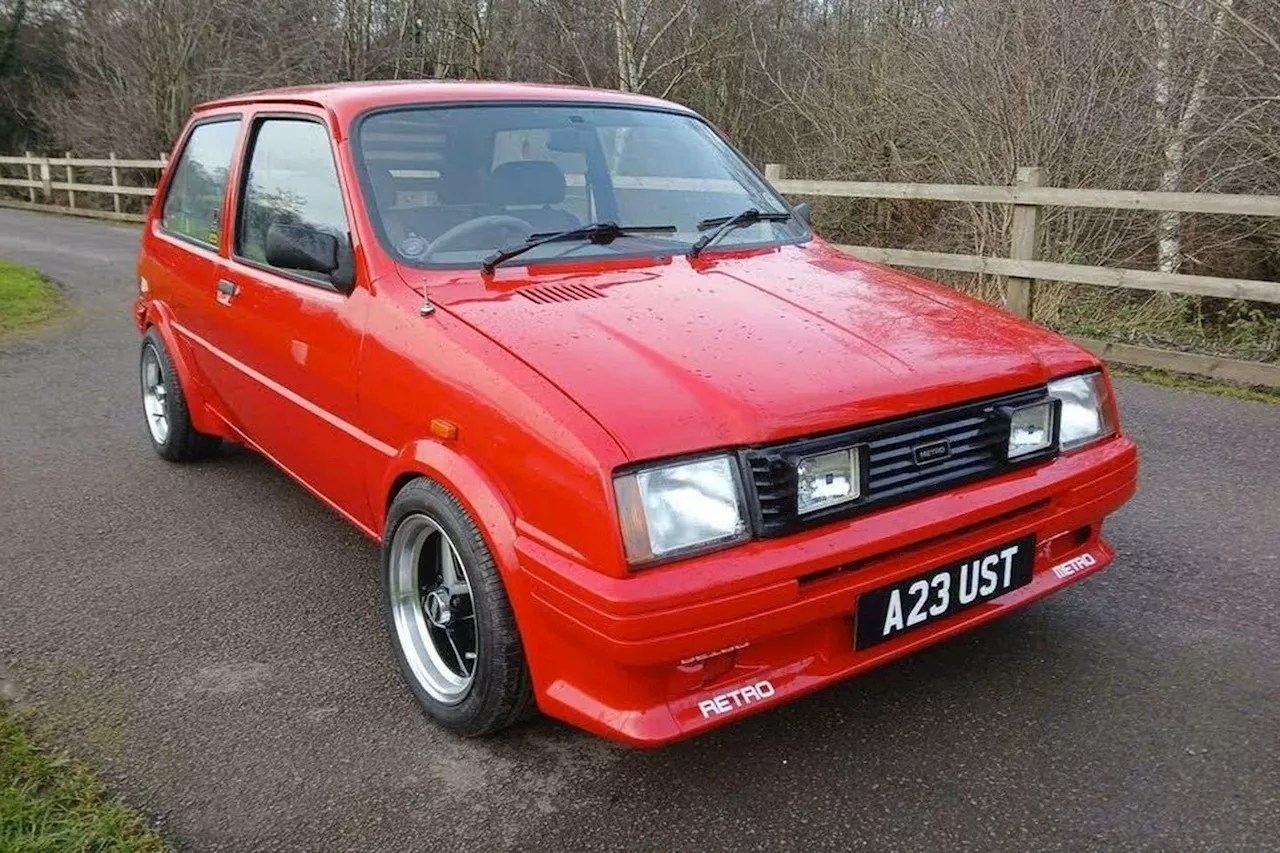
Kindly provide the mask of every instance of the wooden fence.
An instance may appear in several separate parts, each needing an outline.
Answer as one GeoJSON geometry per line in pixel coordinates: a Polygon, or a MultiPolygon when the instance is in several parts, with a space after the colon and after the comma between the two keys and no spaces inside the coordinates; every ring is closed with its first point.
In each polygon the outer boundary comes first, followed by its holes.
{"type": "Polygon", "coordinates": [[[155,194],[154,183],[167,163],[167,154],[155,160],[117,158],[113,151],[107,158],[75,158],[69,153],[60,158],[35,156],[28,152],[23,156],[0,156],[0,186],[27,190],[27,201],[0,197],[0,206],[37,210],[125,221],[140,222],[145,221],[145,213],[125,210],[125,199],[131,197],[151,198],[155,194]],[[77,195],[94,194],[111,196],[111,208],[76,203],[77,195]],[[138,170],[152,179],[131,185],[122,180],[122,170],[138,170]],[[83,180],[83,170],[92,170],[109,176],[109,183],[91,183],[83,180]],[[12,178],[2,175],[4,166],[25,168],[25,177],[12,178]],[[66,195],[66,205],[55,203],[58,192],[66,195]],[[81,171],[82,179],[77,179],[76,171],[81,171]]]}
{"type": "MultiPolygon", "coordinates": [[[[1016,186],[993,186],[827,181],[788,179],[784,165],[768,164],[765,174],[779,191],[790,196],[821,196],[851,198],[899,199],[1012,205],[1008,257],[945,253],[876,247],[844,245],[839,248],[860,258],[891,265],[1006,277],[1005,308],[1022,316],[1031,317],[1036,281],[1055,281],[1276,303],[1280,303],[1280,283],[1050,262],[1038,258],[1043,207],[1066,207],[1236,215],[1280,218],[1280,196],[1267,196],[1052,188],[1041,186],[1039,167],[1019,168],[1016,186]]],[[[1280,388],[1280,365],[1076,338],[1077,342],[1106,359],[1133,365],[1208,376],[1244,383],[1280,388]]]]}
{"type": "MultiPolygon", "coordinates": [[[[1280,304],[1280,283],[1050,262],[1038,259],[1042,209],[1048,206],[1255,216],[1280,218],[1280,196],[1264,196],[1052,188],[1040,186],[1040,169],[1031,166],[1019,169],[1015,186],[995,186],[823,181],[787,178],[784,165],[768,164],[765,174],[779,191],[791,196],[896,199],[1012,205],[1009,256],[1002,257],[848,245],[839,247],[856,256],[879,263],[1005,277],[1006,286],[1005,308],[1024,317],[1031,317],[1036,281],[1055,281],[1266,302],[1280,304]]],[[[145,218],[144,213],[125,210],[124,198],[154,196],[154,180],[131,185],[122,181],[121,170],[133,170],[156,177],[166,167],[167,155],[154,160],[107,158],[42,157],[29,154],[21,157],[0,156],[0,165],[25,169],[25,178],[0,177],[0,186],[26,190],[27,201],[0,198],[2,206],[139,222],[145,218]],[[77,204],[78,193],[111,196],[111,207],[77,204]],[[110,183],[91,183],[76,179],[77,169],[110,176],[110,183]],[[57,193],[65,194],[66,205],[55,203],[57,193]]],[[[1270,364],[1077,338],[1077,342],[1104,358],[1127,364],[1214,377],[1242,383],[1280,388],[1280,365],[1270,364]]]]}

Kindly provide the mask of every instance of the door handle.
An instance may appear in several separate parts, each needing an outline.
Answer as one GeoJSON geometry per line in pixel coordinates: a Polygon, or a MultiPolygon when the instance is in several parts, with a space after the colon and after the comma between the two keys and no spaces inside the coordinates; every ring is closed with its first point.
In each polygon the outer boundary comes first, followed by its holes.
{"type": "Polygon", "coordinates": [[[217,301],[224,305],[229,305],[232,298],[238,293],[239,289],[233,282],[224,279],[217,282],[217,290],[218,292],[217,301]]]}

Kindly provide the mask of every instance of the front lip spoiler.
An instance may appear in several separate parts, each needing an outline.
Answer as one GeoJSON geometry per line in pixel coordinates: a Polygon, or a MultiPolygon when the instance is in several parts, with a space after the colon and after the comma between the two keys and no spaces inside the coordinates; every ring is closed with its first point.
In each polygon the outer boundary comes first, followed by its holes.
{"type": "Polygon", "coordinates": [[[682,740],[789,702],[995,620],[1102,570],[1114,561],[1115,551],[1097,536],[1082,547],[1064,555],[1051,566],[1038,561],[1032,583],[986,603],[864,651],[857,651],[850,645],[848,654],[837,656],[809,654],[793,659],[782,659],[769,666],[755,668],[746,673],[668,698],[665,702],[641,709],[621,711],[607,707],[593,696],[563,681],[553,683],[544,698],[546,711],[618,742],[641,748],[655,748],[682,740]],[[771,695],[736,707],[729,713],[707,715],[700,708],[709,697],[764,682],[770,686],[771,695]],[[1064,576],[1056,575],[1052,567],[1077,559],[1086,553],[1093,557],[1093,565],[1064,576]]]}

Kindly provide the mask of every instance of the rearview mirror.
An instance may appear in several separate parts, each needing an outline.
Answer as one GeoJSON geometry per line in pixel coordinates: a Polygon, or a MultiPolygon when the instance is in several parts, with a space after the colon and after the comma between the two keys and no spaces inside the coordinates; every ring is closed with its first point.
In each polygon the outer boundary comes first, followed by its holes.
{"type": "Polygon", "coordinates": [[[349,243],[321,230],[305,225],[274,223],[269,226],[266,237],[266,262],[274,267],[320,273],[328,276],[334,287],[348,294],[354,285],[354,272],[349,243]]]}
{"type": "Polygon", "coordinates": [[[589,135],[583,129],[576,127],[565,127],[561,128],[553,128],[548,131],[546,146],[549,151],[560,152],[570,152],[579,153],[587,151],[589,135]]]}

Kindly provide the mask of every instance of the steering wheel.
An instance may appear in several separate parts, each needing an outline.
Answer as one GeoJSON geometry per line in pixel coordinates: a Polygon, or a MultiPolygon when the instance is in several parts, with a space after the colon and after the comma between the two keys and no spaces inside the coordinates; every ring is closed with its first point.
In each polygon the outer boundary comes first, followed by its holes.
{"type": "MultiPolygon", "coordinates": [[[[467,239],[489,231],[512,233],[520,240],[527,238],[532,229],[529,223],[522,219],[509,215],[485,215],[462,223],[447,230],[434,240],[418,260],[429,261],[439,252],[477,247],[473,245],[466,245],[467,239]]],[[[500,242],[501,237],[493,243],[500,242]]]]}

